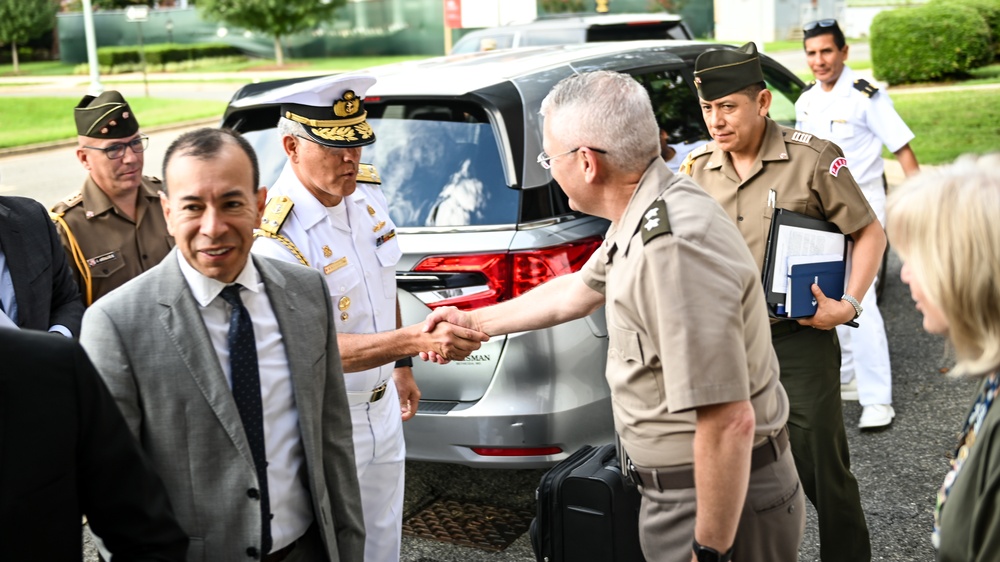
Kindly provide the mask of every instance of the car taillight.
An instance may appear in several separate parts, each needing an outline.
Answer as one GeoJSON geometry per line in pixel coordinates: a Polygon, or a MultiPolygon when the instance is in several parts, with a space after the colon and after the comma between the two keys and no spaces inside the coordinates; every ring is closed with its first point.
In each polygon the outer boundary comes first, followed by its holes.
{"type": "Polygon", "coordinates": [[[460,273],[480,273],[483,281],[473,286],[434,291],[417,295],[428,307],[453,306],[462,309],[470,310],[497,303],[514,298],[543,283],[558,276],[578,271],[602,242],[601,237],[592,237],[573,242],[534,250],[463,255],[437,256],[425,258],[413,268],[414,272],[447,274],[460,273]]]}
{"type": "Polygon", "coordinates": [[[472,451],[481,456],[540,456],[555,455],[561,453],[562,449],[558,447],[515,448],[479,447],[471,447],[472,451]]]}

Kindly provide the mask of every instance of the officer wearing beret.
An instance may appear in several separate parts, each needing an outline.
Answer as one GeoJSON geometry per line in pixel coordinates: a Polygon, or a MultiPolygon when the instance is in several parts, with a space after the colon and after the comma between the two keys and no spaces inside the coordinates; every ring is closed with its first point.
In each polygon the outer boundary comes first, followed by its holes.
{"type": "Polygon", "coordinates": [[[74,111],[78,139],[77,158],[89,174],[82,188],[54,206],[51,215],[56,224],[84,301],[87,305],[160,262],[173,246],[173,238],[168,234],[159,199],[160,179],[142,176],[144,152],[150,139],[141,133],[137,119],[125,99],[116,91],[107,91],[97,96],[84,96],[74,111]]]}
{"type": "Polygon", "coordinates": [[[337,318],[336,326],[353,426],[354,447],[365,523],[365,562],[394,562],[400,558],[405,447],[401,423],[415,415],[421,395],[412,374],[412,356],[432,348],[448,359],[463,359],[487,339],[477,332],[444,324],[433,333],[424,333],[421,325],[402,327],[396,295],[395,266],[402,255],[395,227],[373,166],[360,164],[361,148],[375,142],[375,135],[366,118],[363,95],[375,81],[371,76],[335,75],[274,90],[269,100],[282,106],[278,127],[288,160],[271,190],[253,249],[254,253],[315,268],[325,276],[337,318]]]}
{"type": "MultiPolygon", "coordinates": [[[[893,152],[907,177],[920,172],[918,163],[909,143],[915,136],[896,111],[888,94],[859,76],[846,63],[849,47],[835,18],[808,22],[803,28],[806,58],[816,80],[805,89],[795,104],[797,128],[836,143],[844,152],[854,176],[881,223],[885,224],[886,187],[882,154],[883,145],[893,152]]],[[[842,350],[841,383],[855,385],[842,390],[842,398],[860,400],[863,411],[858,426],[863,429],[887,426],[893,420],[891,367],[885,330],[874,290],[869,290],[861,304],[866,312],[856,331],[842,326],[837,328],[842,350]]]]}
{"type": "Polygon", "coordinates": [[[692,153],[682,167],[710,194],[719,201],[746,241],[758,267],[762,268],[771,217],[776,208],[783,208],[831,222],[853,238],[852,267],[844,295],[824,295],[815,284],[812,289],[818,304],[815,316],[798,320],[771,321],[772,342],[780,363],[781,380],[790,400],[789,428],[795,463],[807,496],[818,510],[822,560],[861,562],[870,560],[870,543],[856,479],[851,473],[839,391],[840,352],[835,327],[857,318],[863,312],[859,303],[868,290],[877,271],[885,245],[885,234],[850,172],[840,149],[835,144],[777,124],[767,116],[773,96],[766,88],[756,48],[750,42],[739,49],[721,49],[703,52],[695,62],[695,81],[705,122],[714,141],[692,153]]]}

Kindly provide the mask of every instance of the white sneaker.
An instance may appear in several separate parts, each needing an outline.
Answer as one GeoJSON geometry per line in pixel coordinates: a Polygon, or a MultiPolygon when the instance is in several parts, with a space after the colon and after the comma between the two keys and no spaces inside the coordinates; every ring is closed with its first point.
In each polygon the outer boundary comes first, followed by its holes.
{"type": "Polygon", "coordinates": [[[873,405],[863,406],[862,414],[859,422],[858,427],[862,429],[883,427],[889,425],[892,421],[895,415],[893,407],[890,405],[877,404],[873,405]]]}
{"type": "Polygon", "coordinates": [[[841,384],[841,397],[843,401],[858,401],[859,397],[857,385],[857,379],[853,378],[850,382],[841,384]]]}

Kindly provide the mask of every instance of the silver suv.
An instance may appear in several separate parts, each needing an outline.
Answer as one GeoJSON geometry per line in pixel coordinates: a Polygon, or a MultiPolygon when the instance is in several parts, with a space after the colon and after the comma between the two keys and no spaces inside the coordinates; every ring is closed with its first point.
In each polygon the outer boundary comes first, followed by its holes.
{"type": "MultiPolygon", "coordinates": [[[[406,325],[419,322],[436,306],[475,308],[510,299],[558,275],[578,270],[600,243],[608,221],[573,212],[558,185],[535,161],[541,150],[540,102],[556,82],[574,73],[603,68],[631,73],[650,90],[660,124],[676,145],[707,138],[692,82],[693,59],[715,45],[657,40],[653,42],[597,43],[455,56],[369,69],[378,80],[365,97],[369,120],[379,140],[363,150],[362,161],[374,163],[380,173],[404,255],[398,266],[399,299],[406,325]]],[[[541,467],[553,464],[585,444],[607,443],[614,438],[609,389],[604,379],[607,338],[603,308],[589,317],[549,329],[494,338],[466,360],[442,366],[417,362],[414,372],[423,394],[417,415],[404,425],[408,458],[489,467],[541,467]]],[[[275,129],[279,108],[254,101],[260,93],[292,82],[286,80],[245,86],[233,98],[221,124],[243,132],[259,153],[263,184],[270,185],[286,160],[275,129]]],[[[794,104],[803,83],[765,56],[763,66],[776,98],[772,115],[785,123],[795,122],[794,104]]]]}
{"type": "Polygon", "coordinates": [[[688,40],[694,37],[680,16],[662,13],[585,15],[562,15],[550,16],[526,23],[500,26],[473,31],[461,37],[451,50],[451,54],[458,54],[518,47],[577,44],[577,43],[665,39],[688,40]]]}

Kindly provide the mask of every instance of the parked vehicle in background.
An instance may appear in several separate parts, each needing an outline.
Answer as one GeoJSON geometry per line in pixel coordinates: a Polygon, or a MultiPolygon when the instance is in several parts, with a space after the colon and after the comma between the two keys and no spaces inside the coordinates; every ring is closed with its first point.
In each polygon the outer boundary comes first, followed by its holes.
{"type": "MultiPolygon", "coordinates": [[[[709,48],[729,48],[705,43],[670,41],[633,41],[519,49],[445,57],[368,69],[378,80],[364,99],[369,121],[379,140],[364,149],[361,160],[377,166],[404,254],[397,267],[398,293],[405,325],[420,322],[435,307],[449,305],[471,309],[510,299],[556,276],[578,270],[601,242],[608,221],[574,212],[550,173],[536,163],[542,140],[539,104],[555,83],[572,74],[601,68],[633,74],[650,92],[658,120],[677,149],[708,138],[692,81],[694,58],[709,48]]],[[[545,330],[495,337],[468,359],[443,366],[417,363],[413,369],[423,395],[416,416],[404,425],[408,458],[489,467],[543,467],[560,461],[584,444],[602,444],[614,440],[610,392],[603,375],[608,344],[603,308],[588,317],[545,330]]],[[[280,108],[257,101],[259,94],[299,79],[247,85],[234,95],[221,124],[244,133],[259,154],[263,185],[272,184],[286,160],[276,128],[280,108]]],[[[795,122],[794,103],[804,84],[781,65],[762,55],[763,72],[775,96],[770,115],[786,125],[795,122]]]]}
{"type": "Polygon", "coordinates": [[[550,16],[521,24],[513,24],[474,31],[465,35],[454,44],[451,54],[457,54],[531,46],[564,45],[593,42],[669,39],[686,40],[693,39],[693,35],[680,16],[664,13],[643,13],[639,14],[570,15],[550,16]]]}

